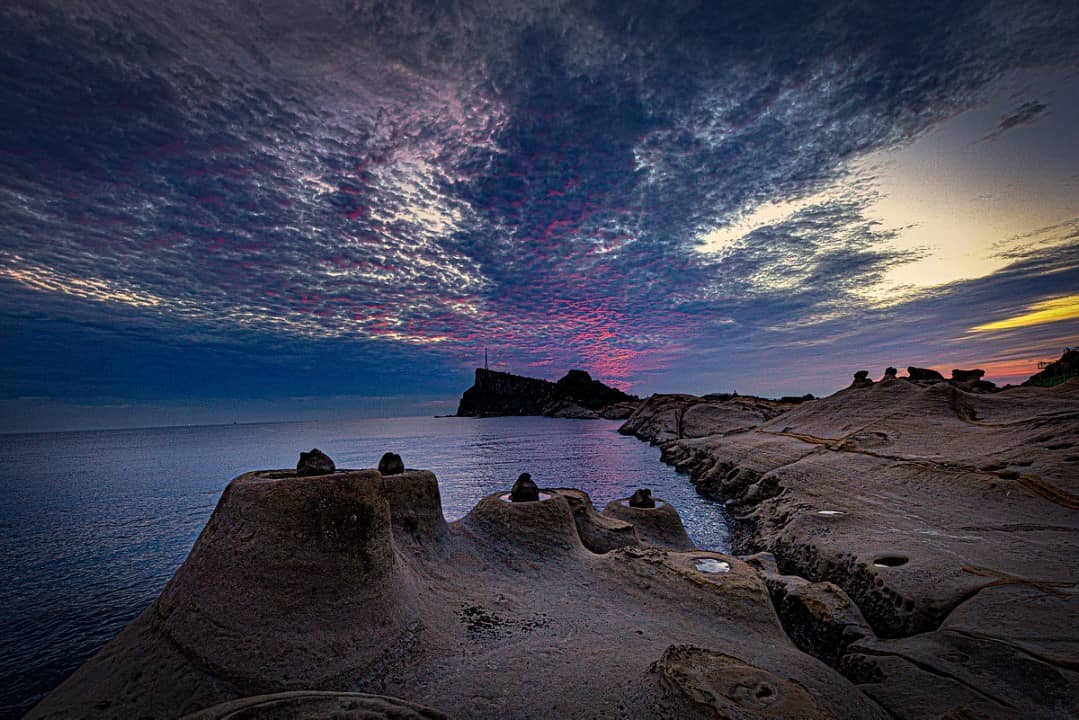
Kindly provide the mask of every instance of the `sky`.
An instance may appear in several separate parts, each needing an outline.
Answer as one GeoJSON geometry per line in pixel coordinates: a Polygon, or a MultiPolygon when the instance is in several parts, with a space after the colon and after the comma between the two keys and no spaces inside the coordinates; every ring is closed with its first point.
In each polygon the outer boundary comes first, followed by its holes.
{"type": "Polygon", "coordinates": [[[1017,382],[1079,340],[1079,9],[1075,2],[590,2],[291,0],[96,0],[4,1],[0,15],[0,431],[451,413],[488,348],[492,368],[552,379],[575,367],[631,392],[737,392],[772,395],[833,392],[861,368],[878,378],[886,366],[981,367],[998,383],[1017,382]]]}

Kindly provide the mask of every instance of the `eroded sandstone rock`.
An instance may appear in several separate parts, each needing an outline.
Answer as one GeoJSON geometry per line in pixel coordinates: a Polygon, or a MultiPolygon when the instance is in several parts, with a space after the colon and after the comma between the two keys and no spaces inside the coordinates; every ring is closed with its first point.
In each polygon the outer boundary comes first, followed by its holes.
{"type": "Polygon", "coordinates": [[[651,490],[646,488],[640,488],[634,492],[628,501],[629,506],[635,508],[655,508],[656,506],[651,494],[651,490]]]}

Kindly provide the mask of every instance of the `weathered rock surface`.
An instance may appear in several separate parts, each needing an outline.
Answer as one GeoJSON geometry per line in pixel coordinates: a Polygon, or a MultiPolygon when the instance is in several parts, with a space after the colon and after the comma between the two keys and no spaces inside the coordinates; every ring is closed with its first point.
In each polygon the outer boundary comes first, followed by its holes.
{"type": "Polygon", "coordinates": [[[675,395],[648,398],[622,429],[659,444],[665,461],[690,474],[699,491],[726,503],[735,520],[732,538],[737,553],[767,551],[775,555],[776,569],[762,569],[782,620],[800,645],[842,670],[895,718],[954,717],[1020,717],[1069,718],[1079,716],[1079,517],[1079,379],[1048,388],[1024,387],[991,393],[971,392],[950,381],[925,382],[893,377],[780,411],[736,397],[725,410],[710,400],[675,395]],[[747,429],[747,415],[757,411],[763,419],[747,429]],[[695,414],[706,413],[710,423],[690,423],[695,414]]]}
{"type": "Polygon", "coordinates": [[[773,609],[764,579],[737,558],[694,550],[673,507],[630,508],[619,501],[616,515],[597,511],[581,490],[546,490],[534,502],[508,503],[505,490],[485,497],[464,519],[447,524],[442,517],[434,475],[416,470],[385,476],[374,470],[348,470],[306,479],[288,470],[247,473],[231,483],[189,557],[154,604],[30,713],[31,718],[317,718],[542,718],[886,718],[879,706],[833,668],[799,650],[787,637],[773,609]],[[701,559],[722,568],[721,574],[700,571],[701,559]]]}
{"type": "Polygon", "coordinates": [[[580,419],[596,419],[602,417],[619,420],[630,416],[640,399],[591,378],[588,373],[580,370],[571,370],[562,378],[554,383],[547,381],[477,368],[474,385],[463,393],[457,412],[457,416],[482,417],[508,415],[544,415],[552,417],[580,419]]]}

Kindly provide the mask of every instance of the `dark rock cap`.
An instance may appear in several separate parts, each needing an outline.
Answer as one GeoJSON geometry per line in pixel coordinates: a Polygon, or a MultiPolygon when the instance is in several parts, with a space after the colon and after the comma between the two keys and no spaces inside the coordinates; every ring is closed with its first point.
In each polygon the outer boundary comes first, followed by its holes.
{"type": "Polygon", "coordinates": [[[889,366],[884,373],[884,379],[895,379],[897,376],[897,368],[889,366]]]}
{"type": "Polygon", "coordinates": [[[532,480],[530,474],[526,472],[521,474],[516,481],[513,486],[510,493],[510,502],[527,502],[539,500],[539,490],[536,484],[532,480]]]}
{"type": "Polygon", "coordinates": [[[923,381],[940,381],[944,380],[943,376],[936,370],[921,368],[910,366],[907,369],[910,380],[923,381]]]}
{"type": "Polygon", "coordinates": [[[956,382],[972,382],[981,380],[985,373],[985,371],[981,369],[964,370],[960,369],[953,369],[951,374],[952,376],[952,380],[956,382]]]}
{"type": "Polygon", "coordinates": [[[400,455],[390,452],[386,452],[379,461],[378,468],[379,472],[383,475],[393,475],[403,473],[405,469],[403,461],[400,455]]]}
{"type": "Polygon", "coordinates": [[[299,461],[296,467],[296,472],[298,476],[314,476],[330,474],[334,473],[336,469],[334,461],[327,455],[318,449],[314,448],[309,452],[301,452],[299,461]]]}
{"type": "Polygon", "coordinates": [[[656,504],[651,494],[651,490],[646,488],[638,488],[629,499],[628,503],[630,507],[639,508],[655,508],[656,504]]]}

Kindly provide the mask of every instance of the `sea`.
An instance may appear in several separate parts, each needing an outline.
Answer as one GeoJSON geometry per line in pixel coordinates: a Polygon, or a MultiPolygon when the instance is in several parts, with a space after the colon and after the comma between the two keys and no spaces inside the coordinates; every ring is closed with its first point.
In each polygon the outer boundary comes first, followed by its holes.
{"type": "Polygon", "coordinates": [[[317,447],[332,456],[339,468],[375,467],[384,451],[399,452],[407,467],[432,470],[439,480],[446,520],[461,519],[485,494],[509,488],[519,473],[529,471],[540,487],[577,487],[589,493],[598,509],[644,486],[677,508],[692,539],[701,549],[728,550],[727,524],[721,506],[696,494],[689,480],[660,462],[658,448],[617,433],[619,422],[535,417],[473,418],[407,417],[403,418],[136,429],[0,435],[0,697],[0,719],[20,717],[147,607],[182,563],[230,479],[252,469],[295,467],[299,452],[317,447]]]}

